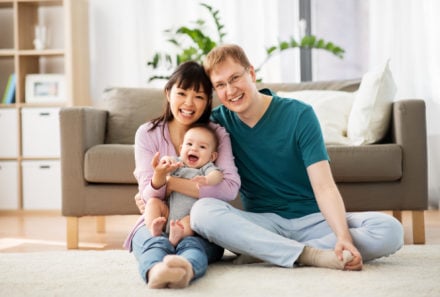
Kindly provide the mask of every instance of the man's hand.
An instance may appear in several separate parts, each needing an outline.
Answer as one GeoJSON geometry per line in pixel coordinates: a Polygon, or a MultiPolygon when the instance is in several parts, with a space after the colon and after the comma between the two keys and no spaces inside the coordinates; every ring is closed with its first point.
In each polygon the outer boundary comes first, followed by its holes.
{"type": "Polygon", "coordinates": [[[135,198],[135,202],[141,214],[143,214],[145,210],[145,206],[146,204],[142,198],[141,199],[140,193],[137,193],[134,198],[135,198]]]}
{"type": "Polygon", "coordinates": [[[344,269],[347,270],[351,270],[358,271],[362,270],[363,264],[361,255],[357,249],[352,243],[348,241],[344,241],[340,240],[341,241],[338,241],[335,247],[335,252],[337,256],[341,261],[342,259],[342,254],[343,250],[348,250],[353,255],[353,259],[345,265],[344,269]]]}

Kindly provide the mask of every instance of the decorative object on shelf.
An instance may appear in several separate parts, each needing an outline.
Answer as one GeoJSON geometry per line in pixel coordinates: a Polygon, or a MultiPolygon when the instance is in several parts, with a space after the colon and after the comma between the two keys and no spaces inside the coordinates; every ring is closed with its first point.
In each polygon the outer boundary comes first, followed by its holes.
{"type": "Polygon", "coordinates": [[[26,77],[26,88],[25,93],[26,97],[25,99],[26,103],[51,103],[62,102],[66,100],[65,93],[66,95],[65,84],[65,76],[62,74],[27,74],[26,77]]]}
{"type": "Polygon", "coordinates": [[[1,103],[6,104],[10,104],[15,103],[15,99],[16,83],[16,77],[15,73],[14,73],[9,76],[9,78],[7,84],[5,88],[4,94],[1,103]]]}
{"type": "Polygon", "coordinates": [[[34,46],[36,50],[42,50],[46,48],[47,44],[46,45],[47,39],[47,27],[44,25],[39,24],[41,25],[35,25],[35,38],[33,42],[34,46]]]}
{"type": "MultiPolygon", "coordinates": [[[[195,20],[195,27],[182,26],[176,29],[168,29],[164,32],[170,37],[166,40],[173,45],[180,51],[175,54],[163,52],[156,52],[153,56],[150,61],[147,61],[147,67],[151,67],[154,70],[165,70],[170,72],[183,62],[190,60],[201,62],[205,56],[210,50],[218,45],[223,43],[223,39],[226,35],[224,28],[225,27],[221,22],[219,15],[219,11],[209,5],[204,3],[200,3],[201,6],[207,9],[215,25],[216,35],[214,38],[204,32],[212,30],[206,30],[206,21],[201,19],[195,20]]],[[[254,69],[257,74],[270,58],[287,50],[296,48],[303,49],[321,49],[327,51],[340,58],[343,58],[345,50],[333,43],[324,40],[313,35],[303,35],[298,42],[294,37],[290,37],[289,40],[280,41],[276,44],[265,48],[266,57],[260,65],[254,69]]],[[[169,75],[154,75],[150,76],[149,81],[160,79],[168,79],[169,75]]],[[[256,80],[261,82],[261,79],[256,80]]]]}

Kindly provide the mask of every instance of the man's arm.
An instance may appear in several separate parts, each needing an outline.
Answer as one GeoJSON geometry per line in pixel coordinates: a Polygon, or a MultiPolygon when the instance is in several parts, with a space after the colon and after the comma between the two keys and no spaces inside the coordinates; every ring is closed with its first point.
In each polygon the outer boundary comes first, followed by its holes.
{"type": "Polygon", "coordinates": [[[332,175],[329,163],[325,160],[313,164],[308,167],[307,170],[316,199],[319,207],[323,215],[335,234],[337,239],[337,242],[335,246],[335,252],[340,259],[342,259],[342,251],[347,250],[351,252],[354,257],[353,260],[346,265],[346,269],[353,270],[358,270],[362,269],[362,258],[359,252],[353,243],[352,238],[347,225],[345,207],[341,196],[332,175]]]}

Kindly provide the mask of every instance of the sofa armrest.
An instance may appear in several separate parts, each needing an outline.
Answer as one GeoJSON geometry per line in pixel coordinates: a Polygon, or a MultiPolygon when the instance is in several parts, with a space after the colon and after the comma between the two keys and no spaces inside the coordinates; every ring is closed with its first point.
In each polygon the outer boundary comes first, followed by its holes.
{"type": "Polygon", "coordinates": [[[406,192],[404,204],[407,209],[411,209],[418,210],[427,209],[428,201],[428,179],[427,156],[427,138],[425,101],[418,99],[410,99],[393,102],[393,117],[391,129],[391,135],[394,142],[402,147],[403,155],[403,172],[402,183],[406,192]]]}
{"type": "Polygon", "coordinates": [[[67,216],[73,213],[77,213],[77,209],[83,209],[85,201],[81,199],[83,197],[82,192],[87,184],[84,178],[84,156],[86,151],[91,147],[95,145],[104,143],[105,137],[107,117],[107,111],[89,107],[67,107],[60,110],[60,130],[61,152],[61,169],[62,191],[62,214],[67,216]]]}

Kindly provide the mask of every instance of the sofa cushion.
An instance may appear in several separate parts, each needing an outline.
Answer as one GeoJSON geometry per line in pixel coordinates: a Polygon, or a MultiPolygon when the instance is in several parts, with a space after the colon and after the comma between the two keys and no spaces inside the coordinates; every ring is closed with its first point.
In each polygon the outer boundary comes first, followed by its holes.
{"type": "Polygon", "coordinates": [[[351,143],[347,136],[347,127],[348,119],[356,93],[350,92],[327,90],[301,90],[303,91],[283,92],[281,91],[276,93],[281,97],[297,99],[310,104],[313,108],[319,120],[325,143],[328,144],[339,144],[350,145],[351,143]]]}
{"type": "Polygon", "coordinates": [[[332,145],[327,146],[328,152],[331,160],[330,164],[336,182],[371,182],[378,181],[383,182],[399,180],[402,176],[403,172],[402,165],[403,161],[402,150],[401,146],[394,144],[376,144],[374,145],[348,146],[332,145]]]}
{"type": "MultiPolygon", "coordinates": [[[[378,144],[374,145],[350,146],[331,145],[327,146],[331,161],[330,165],[336,182],[355,182],[394,181],[399,180],[402,176],[402,151],[400,146],[395,144],[378,144]]],[[[134,150],[133,145],[106,144],[108,145],[95,145],[86,152],[84,171],[87,182],[100,183],[137,184],[136,180],[133,175],[134,167],[134,150]]]]}
{"type": "Polygon", "coordinates": [[[257,83],[258,89],[267,88],[277,92],[286,92],[306,90],[333,90],[338,91],[353,92],[358,90],[361,80],[359,79],[354,79],[350,80],[337,80],[319,81],[315,81],[292,83],[257,83]]]}
{"type": "MultiPolygon", "coordinates": [[[[133,144],[136,130],[143,123],[161,115],[165,102],[164,92],[162,88],[146,88],[115,87],[104,90],[103,96],[104,108],[109,111],[105,143],[122,144],[133,144]]],[[[259,88],[269,88],[274,90],[287,91],[291,91],[309,89],[320,89],[333,90],[354,91],[359,87],[360,79],[351,80],[295,83],[269,83],[265,84],[261,83],[257,84],[259,88]]],[[[220,104],[219,100],[214,96],[213,107],[220,104]]]]}
{"type": "Polygon", "coordinates": [[[102,145],[97,145],[90,148],[85,155],[84,174],[86,181],[94,183],[108,183],[131,184],[136,184],[137,182],[133,174],[135,166],[134,155],[134,145],[108,144],[104,144],[102,145]]]}
{"type": "Polygon", "coordinates": [[[359,89],[356,93],[356,95],[348,121],[347,135],[355,145],[376,143],[382,139],[388,130],[391,114],[391,108],[394,97],[396,93],[396,86],[391,72],[389,66],[389,60],[386,63],[368,72],[363,77],[359,89]]]}
{"type": "Polygon", "coordinates": [[[161,115],[165,100],[163,89],[157,88],[112,88],[104,91],[103,98],[105,107],[109,112],[106,135],[106,143],[125,144],[133,144],[136,130],[143,123],[161,115]]]}

